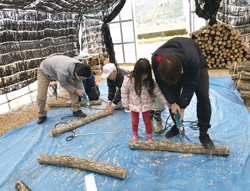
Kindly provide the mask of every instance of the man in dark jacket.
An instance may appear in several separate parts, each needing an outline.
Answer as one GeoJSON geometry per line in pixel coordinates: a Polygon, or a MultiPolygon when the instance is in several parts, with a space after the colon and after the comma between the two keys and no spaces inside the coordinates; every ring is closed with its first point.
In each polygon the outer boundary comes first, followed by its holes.
{"type": "MultiPolygon", "coordinates": [[[[98,86],[95,82],[95,77],[91,72],[91,74],[88,78],[83,80],[82,82],[85,89],[86,94],[88,95],[89,101],[98,100],[100,95],[99,87],[98,86]]],[[[81,98],[79,95],[79,100],[80,102],[81,98]]]]}
{"type": "Polygon", "coordinates": [[[107,78],[108,92],[108,102],[106,107],[109,111],[110,114],[113,114],[115,108],[116,109],[122,107],[121,100],[121,87],[123,82],[124,76],[128,74],[130,72],[127,70],[116,67],[113,63],[109,63],[104,65],[103,70],[102,78],[107,78]],[[118,89],[118,90],[115,89],[119,88],[118,89]]]}
{"type": "Polygon", "coordinates": [[[200,131],[199,139],[205,148],[210,149],[214,148],[214,144],[210,138],[207,132],[210,127],[211,112],[211,108],[209,96],[209,79],[206,61],[201,50],[193,40],[189,38],[178,37],[170,40],[157,49],[152,56],[152,65],[156,80],[167,101],[171,104],[170,111],[171,116],[175,124],[165,135],[167,137],[172,137],[178,134],[179,132],[174,119],[178,109],[182,121],[185,108],[188,106],[195,91],[197,98],[197,110],[198,124],[200,131]]]}

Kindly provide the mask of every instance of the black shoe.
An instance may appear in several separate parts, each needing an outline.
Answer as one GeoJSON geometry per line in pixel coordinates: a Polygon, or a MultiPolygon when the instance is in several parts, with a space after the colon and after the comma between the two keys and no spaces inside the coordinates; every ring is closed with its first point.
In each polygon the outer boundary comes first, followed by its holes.
{"type": "Polygon", "coordinates": [[[177,127],[176,126],[175,124],[165,135],[166,138],[170,138],[175,136],[175,135],[179,134],[179,131],[177,127]]]}
{"type": "Polygon", "coordinates": [[[208,132],[200,132],[200,134],[199,139],[205,149],[213,149],[214,147],[214,145],[213,141],[212,141],[207,133],[208,132]]]}
{"type": "Polygon", "coordinates": [[[41,124],[44,123],[47,118],[47,116],[43,116],[45,117],[39,117],[38,121],[37,119],[37,124],[41,124]]]}
{"type": "Polygon", "coordinates": [[[79,110],[75,112],[73,112],[73,116],[76,117],[86,117],[87,115],[86,114],[81,111],[83,110],[79,110]]]}

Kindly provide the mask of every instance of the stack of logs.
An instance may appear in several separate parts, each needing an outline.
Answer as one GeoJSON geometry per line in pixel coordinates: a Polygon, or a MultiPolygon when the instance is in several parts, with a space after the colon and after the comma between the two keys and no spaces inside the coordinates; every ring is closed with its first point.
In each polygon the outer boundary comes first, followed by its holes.
{"type": "Polygon", "coordinates": [[[229,73],[236,87],[239,91],[242,99],[246,100],[245,101],[250,99],[250,61],[244,61],[240,62],[235,62],[230,65],[229,69],[229,73]]]}
{"type": "Polygon", "coordinates": [[[242,36],[238,33],[237,34],[232,26],[228,24],[219,23],[212,26],[208,25],[203,27],[197,31],[190,33],[190,37],[198,44],[202,51],[207,61],[209,68],[228,68],[235,61],[239,62],[249,60],[250,56],[250,52],[248,44],[242,40],[242,36]]]}
{"type": "MultiPolygon", "coordinates": [[[[98,75],[102,73],[102,69],[105,64],[108,63],[109,63],[109,59],[105,58],[104,57],[103,55],[99,55],[100,67],[101,71],[99,71],[98,55],[94,56],[92,56],[92,57],[88,59],[88,64],[91,66],[92,72],[94,75],[98,75]]],[[[87,63],[87,60],[85,59],[82,60],[83,63],[87,63]]]]}

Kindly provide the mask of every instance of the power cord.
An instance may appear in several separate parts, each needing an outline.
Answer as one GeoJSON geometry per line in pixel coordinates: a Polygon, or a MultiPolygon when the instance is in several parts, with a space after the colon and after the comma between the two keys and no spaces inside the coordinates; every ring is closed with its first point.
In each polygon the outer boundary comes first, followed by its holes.
{"type": "MultiPolygon", "coordinates": [[[[199,128],[197,124],[198,124],[198,120],[192,120],[194,121],[190,120],[188,121],[183,121],[183,123],[187,123],[190,122],[189,127],[194,130],[199,130],[199,128]]],[[[171,115],[169,113],[169,115],[166,120],[166,123],[164,129],[163,129],[158,133],[161,134],[165,133],[165,132],[173,123],[172,121],[168,126],[168,121],[171,115]]]]}
{"type": "Polygon", "coordinates": [[[118,132],[110,132],[96,133],[81,134],[78,134],[76,135],[74,130],[70,131],[73,132],[73,135],[71,135],[67,137],[66,136],[66,141],[70,141],[74,138],[80,136],[93,135],[108,134],[118,134],[124,131],[129,128],[131,127],[127,127],[122,130],[118,132]]]}

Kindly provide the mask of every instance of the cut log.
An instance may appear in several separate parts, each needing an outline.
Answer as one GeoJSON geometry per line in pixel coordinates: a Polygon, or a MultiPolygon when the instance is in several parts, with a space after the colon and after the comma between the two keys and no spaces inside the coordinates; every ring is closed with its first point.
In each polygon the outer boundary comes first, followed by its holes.
{"type": "Polygon", "coordinates": [[[250,66],[238,65],[237,65],[236,69],[238,72],[243,70],[244,71],[250,72],[250,66]]]}
{"type": "Polygon", "coordinates": [[[40,163],[46,164],[50,164],[62,166],[75,168],[98,173],[122,179],[124,179],[126,175],[126,169],[122,167],[106,164],[95,161],[85,159],[77,158],[72,156],[50,155],[40,154],[36,160],[40,163]]]}
{"type": "Polygon", "coordinates": [[[235,74],[233,75],[231,75],[231,79],[233,80],[237,80],[239,78],[237,76],[239,75],[235,74]]]}
{"type": "Polygon", "coordinates": [[[242,99],[250,99],[250,91],[242,90],[240,90],[240,95],[242,99]]]}
{"type": "MultiPolygon", "coordinates": [[[[52,108],[57,107],[71,107],[71,103],[51,103],[53,104],[48,104],[48,107],[52,108]]],[[[90,104],[91,106],[96,105],[102,105],[102,101],[101,100],[98,100],[94,101],[90,101],[90,104]]],[[[80,106],[85,106],[87,105],[83,102],[79,102],[80,106]]]]}
{"type": "Polygon", "coordinates": [[[250,82],[246,80],[239,80],[238,79],[236,88],[239,90],[245,90],[250,91],[250,82]]]}
{"type": "Polygon", "coordinates": [[[15,187],[16,191],[32,191],[23,181],[19,181],[15,183],[15,187]]]}
{"type": "Polygon", "coordinates": [[[89,123],[95,120],[105,117],[109,115],[109,110],[105,109],[107,110],[100,111],[96,113],[80,119],[80,120],[75,121],[71,123],[65,125],[59,126],[49,130],[50,133],[52,137],[59,135],[65,132],[70,131],[81,126],[89,123]]]}
{"type": "Polygon", "coordinates": [[[132,140],[130,140],[129,143],[129,148],[132,149],[144,150],[157,151],[168,151],[186,153],[206,154],[213,155],[229,155],[230,153],[229,146],[221,146],[215,145],[214,149],[206,149],[201,145],[189,144],[177,143],[161,141],[144,141],[136,140],[138,141],[132,140]]]}
{"type": "MultiPolygon", "coordinates": [[[[239,71],[238,79],[245,80],[250,80],[250,72],[242,71],[240,73],[239,71]]],[[[250,82],[249,81],[249,83],[250,83],[250,82]]]]}

